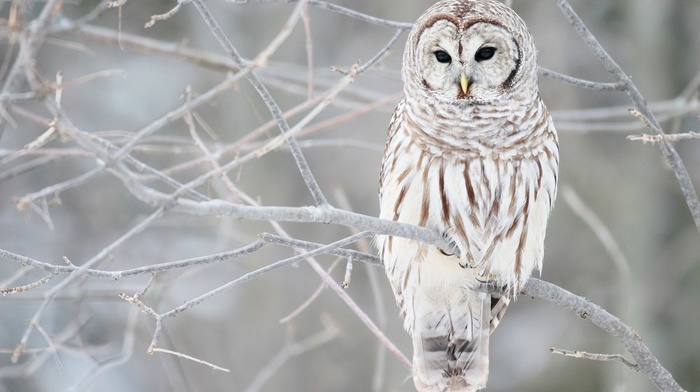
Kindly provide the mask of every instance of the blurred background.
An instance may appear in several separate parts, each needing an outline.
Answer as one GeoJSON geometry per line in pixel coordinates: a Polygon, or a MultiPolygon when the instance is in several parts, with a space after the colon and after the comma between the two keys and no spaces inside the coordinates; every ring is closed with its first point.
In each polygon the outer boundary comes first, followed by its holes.
{"type": "MultiPolygon", "coordinates": [[[[184,183],[212,169],[183,119],[167,120],[168,113],[225,81],[231,65],[193,5],[186,4],[170,18],[145,29],[152,15],[168,13],[176,1],[128,1],[120,8],[105,8],[101,1],[56,2],[45,41],[32,62],[22,58],[19,47],[29,36],[46,2],[0,1],[0,49],[4,132],[0,140],[0,249],[54,265],[65,265],[64,256],[77,266],[101,256],[94,268],[114,271],[209,255],[251,244],[261,232],[276,232],[270,223],[167,212],[136,235],[126,234],[157,210],[134,197],[110,170],[56,192],[52,187],[98,168],[95,155],[68,137],[50,136],[40,143],[52,117],[39,97],[24,100],[8,94],[30,92],[28,83],[7,83],[16,62],[47,87],[41,92],[53,100],[57,73],[62,72],[61,110],[76,128],[121,146],[147,125],[162,120],[163,126],[133,147],[132,156],[184,183]],[[125,235],[128,239],[118,247],[108,248],[125,235]]],[[[67,277],[63,274],[31,290],[0,297],[0,391],[413,391],[409,372],[397,358],[381,349],[379,341],[337,295],[327,288],[295,317],[280,323],[316,293],[322,282],[306,261],[274,271],[219,294],[165,322],[157,347],[182,353],[230,370],[226,372],[164,353],[146,354],[155,329],[154,318],[118,297],[119,292],[134,295],[147,287],[151,274],[112,280],[82,277],[60,289],[42,313],[23,353],[14,364],[10,357],[46,295],[67,277]]],[[[590,91],[541,77],[539,87],[559,129],[561,152],[560,195],[548,228],[543,278],[601,305],[637,331],[655,355],[686,390],[700,390],[700,253],[698,233],[674,175],[656,145],[627,140],[627,136],[651,132],[626,111],[631,104],[625,93],[590,91]]],[[[615,60],[631,76],[668,133],[699,131],[700,3],[696,0],[571,0],[572,6],[615,60]]],[[[542,300],[519,297],[491,339],[491,373],[487,391],[654,391],[647,377],[616,362],[597,362],[551,355],[549,347],[630,356],[611,336],[570,312],[542,300]]],[[[344,90],[305,129],[299,140],[312,170],[332,205],[372,216],[378,216],[377,183],[387,124],[402,91],[400,72],[405,32],[386,56],[344,90]]],[[[344,76],[330,67],[347,69],[376,55],[397,30],[311,6],[265,66],[255,71],[284,112],[305,104],[287,119],[292,126],[316,105],[308,102],[321,96],[344,76]]],[[[195,110],[197,135],[210,151],[221,151],[221,165],[258,148],[280,132],[273,126],[261,129],[272,117],[254,89],[243,78],[195,110]],[[240,141],[256,129],[259,137],[240,141]]],[[[216,175],[196,189],[208,197],[249,204],[299,206],[314,204],[287,148],[281,148],[227,172],[235,191],[216,175]]],[[[528,24],[538,46],[539,65],[575,77],[603,82],[613,81],[552,2],[515,0],[512,6],[528,24]]],[[[245,257],[156,274],[142,300],[159,313],[165,312],[256,269],[295,254],[289,248],[271,246],[245,257]]],[[[253,59],[276,36],[294,9],[295,4],[210,1],[206,3],[241,56],[253,59]]],[[[345,291],[409,359],[412,349],[381,267],[355,262],[352,283],[345,291]]],[[[334,0],[335,4],[382,19],[411,23],[433,2],[334,0]]],[[[280,223],[291,237],[326,244],[353,233],[350,228],[330,225],[280,223]]],[[[0,288],[17,287],[41,280],[47,273],[6,258],[0,260],[0,288]]],[[[675,143],[696,187],[700,184],[700,141],[688,140],[675,143]]],[[[343,280],[345,264],[325,255],[316,260],[339,282],[343,280]]],[[[368,242],[354,248],[375,253],[368,242]]],[[[163,192],[172,188],[144,179],[163,192]]]]}

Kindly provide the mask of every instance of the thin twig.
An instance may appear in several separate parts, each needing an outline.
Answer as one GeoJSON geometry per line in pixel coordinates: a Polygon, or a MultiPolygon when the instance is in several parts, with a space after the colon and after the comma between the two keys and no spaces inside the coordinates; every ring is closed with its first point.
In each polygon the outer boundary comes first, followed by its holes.
{"type": "Polygon", "coordinates": [[[18,210],[22,211],[31,205],[35,204],[39,199],[43,199],[50,196],[58,197],[61,193],[67,190],[76,188],[102,175],[105,171],[105,167],[96,167],[80,175],[65,181],[51,185],[39,191],[24,196],[15,200],[18,210]]]}
{"type": "Polygon", "coordinates": [[[634,308],[632,301],[633,296],[630,264],[619,245],[610,231],[600,218],[581,199],[571,186],[564,186],[561,191],[564,199],[574,212],[577,215],[587,224],[603,245],[619,273],[620,306],[619,310],[624,319],[630,319],[634,308]]]}
{"type": "MultiPolygon", "coordinates": [[[[135,296],[129,296],[123,293],[119,295],[121,298],[140,307],[145,312],[149,314],[155,318],[156,324],[149,350],[151,350],[156,347],[163,325],[165,319],[174,317],[183,312],[196,306],[210,298],[219,294],[227,290],[261,276],[266,273],[281,267],[307,259],[313,260],[311,257],[325,253],[330,249],[342,247],[372,235],[370,232],[362,232],[316,249],[306,253],[278,261],[244,275],[219,287],[190,300],[187,301],[183,304],[164,313],[159,314],[145,304],[135,296]]],[[[325,279],[331,279],[323,270],[321,276],[325,279]]],[[[311,262],[312,268],[320,267],[317,263],[311,262]]],[[[351,299],[348,304],[351,306],[357,306],[351,299]]]]}
{"type": "Polygon", "coordinates": [[[206,92],[188,101],[179,107],[154,121],[134,134],[118,151],[114,153],[112,159],[117,160],[124,157],[134,146],[148,136],[156,132],[172,122],[179,119],[188,113],[210,101],[215,97],[231,88],[251,70],[245,69],[233,75],[227,76],[225,80],[206,92]]]}
{"type": "Polygon", "coordinates": [[[538,70],[539,75],[546,77],[578,87],[596,90],[599,91],[621,91],[625,89],[624,85],[619,82],[615,83],[603,83],[590,81],[576,78],[550,70],[540,66],[538,70]]]}
{"type": "Polygon", "coordinates": [[[218,366],[211,363],[188,355],[178,352],[166,349],[158,348],[151,348],[148,354],[152,355],[153,353],[160,352],[173,355],[182,358],[198,363],[211,367],[214,370],[222,371],[228,373],[231,371],[229,369],[218,366]]]}
{"type": "Polygon", "coordinates": [[[346,269],[343,281],[340,284],[341,288],[347,289],[349,286],[351,282],[353,266],[353,260],[352,256],[347,259],[346,265],[346,269]]]}
{"type": "Polygon", "coordinates": [[[552,347],[548,350],[553,354],[557,354],[575,358],[580,358],[598,361],[617,361],[622,363],[633,370],[637,371],[639,369],[638,365],[632,363],[619,354],[606,354],[590,353],[583,351],[570,350],[560,349],[552,347]]]}
{"type": "MultiPolygon", "coordinates": [[[[299,315],[311,305],[320,295],[325,288],[326,287],[325,283],[321,283],[317,289],[312,293],[310,297],[295,309],[286,316],[280,319],[281,324],[287,323],[299,315]]],[[[337,258],[331,265],[328,269],[328,275],[338,265],[342,258],[337,258]]]]}
{"type": "Polygon", "coordinates": [[[311,27],[311,22],[309,14],[309,7],[305,6],[302,10],[301,16],[303,24],[305,36],[305,46],[307,58],[307,66],[308,70],[307,75],[308,80],[307,85],[307,97],[308,99],[312,98],[314,90],[314,73],[313,66],[314,68],[313,53],[313,45],[311,27]]]}
{"type": "MultiPolygon", "coordinates": [[[[337,126],[344,122],[349,121],[363,114],[399,100],[402,93],[379,99],[353,111],[348,112],[310,126],[301,131],[299,135],[304,136],[330,127],[337,126]]],[[[241,151],[246,151],[256,147],[251,142],[257,138],[262,136],[277,124],[273,119],[253,130],[235,142],[212,152],[213,157],[223,158],[233,154],[239,155],[241,151]]],[[[189,189],[200,185],[219,172],[225,172],[241,165],[247,160],[257,158],[254,153],[247,156],[239,156],[228,164],[222,166],[216,171],[206,173],[188,183],[189,189]]],[[[316,105],[324,98],[326,92],[314,96],[284,113],[286,119],[316,105]]],[[[207,160],[204,158],[191,160],[162,171],[163,173],[172,174],[191,168],[207,160]]],[[[303,148],[309,141],[302,141],[298,144],[303,148]]],[[[367,146],[366,143],[354,141],[357,145],[367,146]]]]}
{"type": "Polygon", "coordinates": [[[663,141],[672,142],[677,142],[682,140],[695,139],[700,139],[700,132],[686,132],[688,133],[666,134],[662,135],[658,134],[654,135],[645,134],[639,135],[631,135],[627,136],[627,139],[633,141],[641,141],[644,143],[658,143],[663,141]]]}
{"type": "Polygon", "coordinates": [[[56,347],[52,339],[42,326],[36,323],[35,327],[37,331],[41,335],[48,345],[48,349],[52,356],[56,364],[58,369],[63,373],[63,367],[61,364],[56,347]]]}
{"type": "MultiPolygon", "coordinates": [[[[401,29],[397,29],[397,30],[384,47],[377,52],[372,58],[365,63],[360,66],[357,70],[357,74],[362,74],[368,69],[373,66],[386,56],[391,49],[402,34],[405,30],[401,29]]],[[[342,71],[346,74],[353,71],[342,71]]]]}
{"type": "MultiPolygon", "coordinates": [[[[338,295],[355,314],[378,339],[384,347],[398,359],[407,369],[412,370],[412,363],[394,344],[384,333],[356,303],[350,297],[345,290],[344,290],[332,280],[330,276],[325,274],[321,277],[327,285],[329,287],[338,295]]],[[[324,270],[316,263],[310,263],[313,269],[317,271],[317,273],[324,270]]]]}
{"type": "Polygon", "coordinates": [[[286,344],[280,351],[270,362],[257,373],[253,380],[245,390],[245,392],[255,392],[261,390],[262,386],[288,361],[293,357],[301,355],[335,338],[340,334],[340,329],[328,318],[324,318],[325,329],[297,342],[286,344]]]}
{"type": "Polygon", "coordinates": [[[0,294],[4,295],[9,294],[14,294],[28,291],[36,288],[46,283],[54,277],[56,276],[56,273],[52,273],[35,282],[20,286],[10,288],[6,288],[0,289],[0,294]]]}
{"type": "Polygon", "coordinates": [[[133,304],[137,306],[141,311],[150,315],[156,318],[163,318],[156,311],[147,305],[139,299],[138,293],[132,296],[130,296],[125,293],[119,293],[118,296],[125,301],[133,304]]]}
{"type": "MultiPolygon", "coordinates": [[[[414,24],[408,23],[392,21],[372,16],[324,1],[318,0],[306,0],[307,4],[323,9],[329,10],[364,22],[381,26],[385,26],[405,30],[410,30],[414,24]]],[[[279,3],[296,3],[305,0],[257,0],[258,2],[279,3]]]]}
{"type": "MultiPolygon", "coordinates": [[[[303,9],[306,8],[306,3],[302,0],[296,6],[278,33],[263,50],[261,50],[251,62],[247,64],[241,55],[239,55],[228,39],[220,40],[226,37],[222,34],[216,36],[221,32],[216,32],[212,31],[219,41],[221,45],[238,65],[254,68],[258,68],[267,65],[269,59],[287,39],[298,22],[301,18],[303,9]]],[[[216,26],[216,22],[213,18],[208,21],[205,16],[205,20],[211,29],[216,26]]]]}
{"type": "Polygon", "coordinates": [[[77,381],[73,387],[67,389],[68,392],[73,392],[84,391],[89,384],[101,374],[116,366],[123,364],[132,358],[133,351],[136,338],[137,317],[140,313],[136,307],[129,312],[124,330],[121,351],[115,355],[100,361],[89,372],[84,375],[83,379],[77,381]]]}
{"type": "MultiPolygon", "coordinates": [[[[374,308],[376,316],[376,324],[380,330],[386,331],[387,327],[387,313],[384,303],[384,297],[382,293],[383,268],[379,269],[370,267],[365,269],[371,290],[374,303],[374,308]]],[[[372,383],[372,391],[377,392],[385,390],[384,383],[386,376],[386,358],[387,348],[382,344],[378,344],[376,352],[376,363],[372,383]]],[[[334,193],[336,201],[340,208],[347,210],[354,210],[343,188],[337,188],[334,193]]],[[[360,250],[366,253],[371,251],[369,243],[365,241],[360,241],[357,245],[360,250]]],[[[353,234],[358,230],[350,228],[350,230],[353,234]]],[[[383,266],[380,262],[379,266],[383,266]]]]}
{"type": "Polygon", "coordinates": [[[187,301],[182,305],[160,315],[162,318],[173,317],[185,310],[189,309],[222,292],[236,286],[247,282],[275,269],[310,258],[310,257],[326,253],[330,249],[339,248],[355,242],[360,239],[368,237],[373,234],[369,232],[362,232],[357,234],[329,244],[303,254],[280,260],[246,274],[198,297],[187,301]]]}
{"type": "Polygon", "coordinates": [[[124,32],[120,33],[116,30],[94,25],[85,25],[71,33],[79,38],[103,44],[107,44],[116,45],[121,44],[124,48],[138,51],[148,54],[156,54],[190,62],[199,66],[219,71],[230,72],[236,72],[240,70],[232,60],[224,55],[212,53],[187,47],[180,43],[176,43],[158,40],[124,32]]]}
{"type": "Polygon", "coordinates": [[[183,3],[179,2],[172,9],[167,12],[163,14],[152,15],[149,21],[145,24],[144,28],[149,28],[153,26],[156,22],[165,20],[169,19],[177,13],[180,9],[183,3]]]}
{"type": "Polygon", "coordinates": [[[71,274],[81,272],[86,276],[102,279],[108,279],[116,281],[126,277],[154,274],[174,270],[196,266],[217,263],[251,254],[257,251],[266,245],[266,241],[258,240],[246,246],[230,251],[209,255],[169,262],[116,271],[106,271],[94,269],[85,269],[81,266],[69,265],[56,265],[43,262],[24,256],[0,249],[0,257],[17,262],[17,263],[46,271],[52,274],[71,274]]]}

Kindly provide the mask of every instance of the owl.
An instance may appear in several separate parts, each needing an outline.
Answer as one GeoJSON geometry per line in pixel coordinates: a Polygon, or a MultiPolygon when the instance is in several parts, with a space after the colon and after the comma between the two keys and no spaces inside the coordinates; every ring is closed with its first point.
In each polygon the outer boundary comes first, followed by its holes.
{"type": "Polygon", "coordinates": [[[406,329],[413,341],[413,380],[418,391],[476,391],[486,386],[489,366],[489,337],[501,319],[510,301],[521,289],[535,270],[541,270],[546,226],[556,196],[559,158],[557,135],[549,114],[538,93],[536,53],[533,39],[522,19],[508,7],[494,0],[444,0],[436,3],[420,17],[409,34],[404,53],[402,73],[405,96],[395,109],[391,120],[380,176],[380,218],[431,228],[442,234],[453,246],[447,250],[410,239],[379,235],[377,244],[406,329]],[[502,288],[501,294],[488,294],[476,289],[486,285],[502,288]]]}

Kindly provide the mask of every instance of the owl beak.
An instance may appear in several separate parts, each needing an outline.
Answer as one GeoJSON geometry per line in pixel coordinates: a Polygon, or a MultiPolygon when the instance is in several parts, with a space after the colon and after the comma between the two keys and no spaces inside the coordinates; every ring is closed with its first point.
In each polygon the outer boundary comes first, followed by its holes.
{"type": "Polygon", "coordinates": [[[468,90],[468,85],[469,83],[467,78],[464,73],[461,73],[460,76],[460,85],[462,90],[464,94],[466,94],[468,90]]]}

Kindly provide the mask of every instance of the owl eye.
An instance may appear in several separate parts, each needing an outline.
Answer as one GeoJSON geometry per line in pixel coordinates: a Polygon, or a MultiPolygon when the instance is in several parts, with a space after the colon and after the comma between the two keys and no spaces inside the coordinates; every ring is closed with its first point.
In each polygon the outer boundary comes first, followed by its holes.
{"type": "Polygon", "coordinates": [[[451,63],[451,57],[447,52],[440,50],[434,52],[434,54],[438,62],[443,63],[451,63]]]}
{"type": "Polygon", "coordinates": [[[491,59],[494,55],[496,50],[496,48],[492,47],[482,47],[476,52],[475,56],[475,60],[479,62],[482,61],[491,59]]]}

